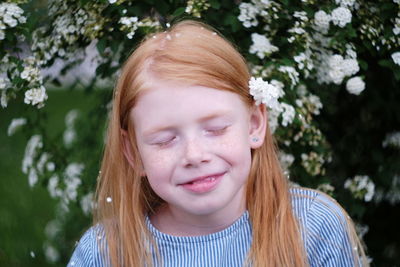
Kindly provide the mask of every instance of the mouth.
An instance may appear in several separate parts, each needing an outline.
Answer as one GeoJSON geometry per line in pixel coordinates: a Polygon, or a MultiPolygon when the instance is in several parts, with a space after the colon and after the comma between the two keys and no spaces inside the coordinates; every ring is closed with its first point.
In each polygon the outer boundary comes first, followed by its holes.
{"type": "Polygon", "coordinates": [[[188,182],[180,184],[178,185],[189,191],[196,193],[204,193],[212,191],[219,183],[221,179],[222,179],[226,172],[221,172],[223,173],[218,173],[204,176],[198,177],[188,182]]]}

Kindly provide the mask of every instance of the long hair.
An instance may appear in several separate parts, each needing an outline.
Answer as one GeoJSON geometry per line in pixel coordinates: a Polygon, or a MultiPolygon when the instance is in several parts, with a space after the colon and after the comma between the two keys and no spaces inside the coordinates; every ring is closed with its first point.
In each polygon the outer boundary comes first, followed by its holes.
{"type": "MultiPolygon", "coordinates": [[[[136,144],[133,124],[129,118],[129,112],[134,107],[140,92],[150,88],[149,76],[165,80],[175,81],[188,85],[197,85],[235,92],[250,107],[255,103],[249,93],[248,83],[250,74],[244,58],[237,52],[233,45],[207,25],[193,21],[181,21],[166,31],[149,36],[139,45],[125,63],[115,89],[113,103],[97,192],[97,206],[94,223],[100,223],[104,228],[106,234],[108,250],[113,266],[153,266],[149,240],[152,240],[145,224],[145,216],[152,213],[163,201],[153,191],[149,185],[146,178],[142,177],[140,156],[136,144]],[[128,131],[135,168],[130,165],[123,153],[122,130],[128,131]]],[[[261,147],[252,151],[252,164],[247,184],[246,203],[252,225],[252,243],[247,262],[254,266],[307,266],[306,255],[298,224],[292,211],[289,189],[286,179],[283,175],[277,157],[275,142],[268,128],[265,141],[261,147]]]]}

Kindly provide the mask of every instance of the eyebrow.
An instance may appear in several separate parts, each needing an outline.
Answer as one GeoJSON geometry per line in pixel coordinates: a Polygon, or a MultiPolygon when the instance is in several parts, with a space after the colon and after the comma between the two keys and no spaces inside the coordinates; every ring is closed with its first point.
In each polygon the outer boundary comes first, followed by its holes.
{"type": "MultiPolygon", "coordinates": [[[[225,111],[220,111],[222,112],[218,112],[202,117],[197,120],[198,123],[204,123],[211,120],[222,117],[229,117],[228,113],[225,111]]],[[[146,131],[142,134],[145,136],[149,136],[159,132],[167,131],[171,130],[175,128],[174,126],[163,126],[161,127],[160,127],[146,131]]]]}

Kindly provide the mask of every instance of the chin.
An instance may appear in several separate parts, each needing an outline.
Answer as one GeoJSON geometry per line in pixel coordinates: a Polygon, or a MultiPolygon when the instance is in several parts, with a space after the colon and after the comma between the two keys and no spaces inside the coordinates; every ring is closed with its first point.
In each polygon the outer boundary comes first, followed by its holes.
{"type": "Polygon", "coordinates": [[[202,205],[198,205],[185,208],[185,210],[186,212],[195,216],[205,216],[212,215],[216,213],[217,213],[223,209],[223,205],[216,205],[214,202],[211,206],[209,203],[202,203],[202,205]]]}

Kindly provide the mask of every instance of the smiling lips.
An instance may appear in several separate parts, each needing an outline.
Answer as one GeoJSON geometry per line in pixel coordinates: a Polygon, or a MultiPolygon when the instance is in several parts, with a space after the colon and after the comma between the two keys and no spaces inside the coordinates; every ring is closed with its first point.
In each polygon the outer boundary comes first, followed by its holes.
{"type": "Polygon", "coordinates": [[[225,173],[224,171],[223,173],[219,173],[201,177],[195,179],[187,183],[181,184],[179,185],[181,186],[185,188],[185,189],[195,193],[206,193],[212,191],[217,185],[218,184],[225,173]]]}

